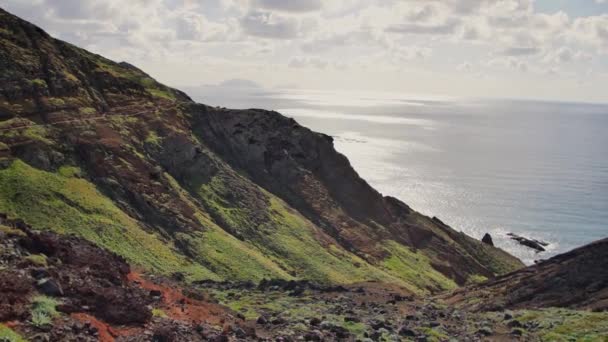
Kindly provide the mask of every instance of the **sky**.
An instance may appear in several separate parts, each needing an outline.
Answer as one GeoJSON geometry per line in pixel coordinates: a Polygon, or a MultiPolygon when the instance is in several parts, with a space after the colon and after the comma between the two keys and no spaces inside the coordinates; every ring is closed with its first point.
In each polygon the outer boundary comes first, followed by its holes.
{"type": "Polygon", "coordinates": [[[141,68],[162,82],[175,87],[187,87],[221,85],[226,82],[243,86],[256,84],[267,89],[305,89],[430,94],[468,97],[515,98],[608,103],[608,0],[182,0],[0,0],[0,7],[36,24],[55,36],[117,61],[126,61],[141,68]]]}

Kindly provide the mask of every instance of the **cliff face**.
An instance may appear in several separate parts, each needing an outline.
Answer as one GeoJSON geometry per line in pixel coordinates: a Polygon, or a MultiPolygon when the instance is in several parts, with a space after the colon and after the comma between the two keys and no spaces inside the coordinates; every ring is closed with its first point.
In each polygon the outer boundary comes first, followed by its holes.
{"type": "Polygon", "coordinates": [[[185,94],[156,82],[142,71],[126,63],[117,63],[52,38],[40,29],[0,9],[0,211],[40,229],[79,235],[126,258],[134,265],[159,274],[179,273],[189,280],[260,280],[264,278],[307,279],[324,283],[350,283],[372,280],[396,283],[418,293],[448,289],[480,276],[491,277],[523,266],[516,258],[456,231],[439,221],[419,214],[397,199],[382,196],[357,175],[345,157],[334,150],[331,137],[316,133],[275,112],[260,110],[225,110],[194,103],[185,94]]]}

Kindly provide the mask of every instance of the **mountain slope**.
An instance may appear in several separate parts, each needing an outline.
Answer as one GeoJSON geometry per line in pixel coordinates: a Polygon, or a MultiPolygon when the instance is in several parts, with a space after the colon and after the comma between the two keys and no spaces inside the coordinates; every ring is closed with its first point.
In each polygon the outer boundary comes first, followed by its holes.
{"type": "Polygon", "coordinates": [[[446,296],[448,302],[459,306],[477,310],[492,310],[508,308],[514,309],[529,308],[558,307],[599,311],[608,311],[608,239],[604,239],[540,262],[535,265],[522,269],[481,284],[464,288],[446,296]]]}
{"type": "Polygon", "coordinates": [[[116,63],[48,36],[44,31],[0,9],[0,182],[0,211],[38,228],[76,234],[127,258],[131,263],[152,272],[163,274],[179,273],[190,280],[210,279],[259,280],[264,278],[307,279],[323,283],[351,283],[374,280],[398,284],[418,293],[447,289],[480,277],[490,277],[522,267],[521,262],[506,253],[453,230],[438,220],[423,216],[396,199],[382,196],[357,175],[344,156],[335,151],[330,137],[312,131],[277,113],[260,110],[225,110],[194,103],[184,93],[160,84],[128,63],[116,63]]]}

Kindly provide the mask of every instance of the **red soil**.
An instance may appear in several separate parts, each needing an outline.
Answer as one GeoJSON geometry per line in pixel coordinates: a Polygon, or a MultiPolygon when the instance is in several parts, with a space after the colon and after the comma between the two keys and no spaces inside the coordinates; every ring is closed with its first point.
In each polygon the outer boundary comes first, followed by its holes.
{"type": "Polygon", "coordinates": [[[199,323],[204,322],[213,325],[223,325],[229,322],[233,322],[237,320],[229,313],[225,307],[217,304],[197,300],[184,296],[180,288],[172,287],[169,285],[154,283],[146,279],[140,274],[132,271],[128,276],[128,280],[137,282],[139,286],[147,290],[154,290],[162,292],[162,304],[160,308],[172,319],[186,322],[199,323]]]}
{"type": "Polygon", "coordinates": [[[84,323],[89,323],[98,329],[99,337],[99,342],[114,342],[114,334],[112,334],[112,328],[107,324],[97,319],[93,316],[83,313],[75,313],[70,316],[74,319],[80,321],[84,323]]]}

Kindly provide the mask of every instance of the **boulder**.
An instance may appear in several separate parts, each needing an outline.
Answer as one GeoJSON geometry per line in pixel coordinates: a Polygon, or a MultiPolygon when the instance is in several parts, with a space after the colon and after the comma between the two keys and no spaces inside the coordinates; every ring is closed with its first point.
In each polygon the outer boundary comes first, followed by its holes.
{"type": "Polygon", "coordinates": [[[481,241],[486,244],[491,245],[489,246],[494,246],[493,240],[491,235],[488,233],[486,233],[483,237],[481,241]]]}
{"type": "Polygon", "coordinates": [[[42,279],[37,283],[37,287],[40,292],[48,296],[59,297],[64,295],[64,292],[61,286],[58,282],[51,278],[45,278],[47,279],[42,279]]]}

